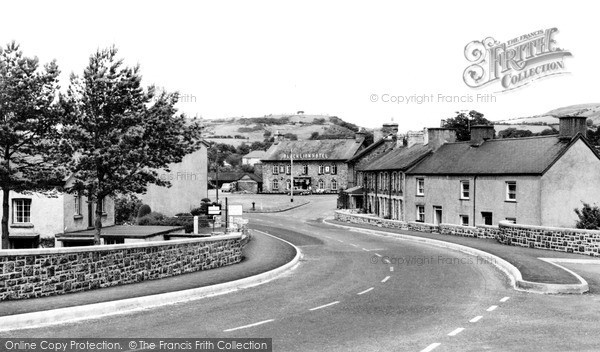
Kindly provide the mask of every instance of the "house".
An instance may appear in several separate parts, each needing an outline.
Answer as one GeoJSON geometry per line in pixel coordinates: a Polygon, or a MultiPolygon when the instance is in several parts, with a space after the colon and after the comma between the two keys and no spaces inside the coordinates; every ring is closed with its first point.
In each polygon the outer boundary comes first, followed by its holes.
{"type": "Polygon", "coordinates": [[[262,191],[262,178],[254,173],[246,173],[236,180],[236,191],[252,193],[258,193],[262,191]]]}
{"type": "Polygon", "coordinates": [[[249,165],[253,166],[257,163],[260,163],[260,160],[265,156],[266,152],[267,151],[258,150],[254,150],[247,154],[242,157],[242,164],[245,165],[249,165]]]}
{"type": "MultiPolygon", "coordinates": [[[[11,249],[47,247],[60,247],[65,244],[57,239],[57,235],[61,234],[86,230],[94,227],[96,206],[95,202],[88,202],[86,197],[64,193],[57,190],[46,194],[38,193],[22,193],[10,192],[9,197],[10,210],[9,225],[9,245],[11,249]]],[[[106,198],[102,203],[102,226],[112,226],[115,222],[115,210],[113,198],[106,198]]],[[[0,191],[0,198],[3,192],[0,191]]]]}
{"type": "Polygon", "coordinates": [[[354,139],[299,140],[295,141],[283,140],[281,135],[276,136],[276,141],[269,149],[262,160],[263,182],[263,193],[288,193],[291,188],[292,176],[295,190],[324,193],[336,193],[341,189],[348,188],[348,160],[364,148],[364,134],[357,133],[354,139]]]}
{"type": "Polygon", "coordinates": [[[600,158],[585,139],[586,117],[561,117],[559,134],[555,135],[512,139],[494,139],[494,126],[471,126],[471,141],[445,144],[432,148],[433,152],[406,173],[406,220],[438,224],[443,223],[473,226],[478,225],[497,225],[499,221],[507,220],[519,224],[546,226],[573,227],[577,218],[574,209],[582,207],[582,202],[598,203],[600,199],[600,158]]]}
{"type": "Polygon", "coordinates": [[[202,199],[208,197],[208,166],[207,149],[210,145],[203,141],[200,148],[194,152],[184,156],[181,162],[173,164],[169,164],[168,171],[159,171],[159,177],[170,182],[172,187],[164,187],[153,184],[149,184],[145,193],[138,196],[143,202],[151,207],[152,211],[159,212],[167,216],[173,216],[178,213],[185,213],[199,206],[202,199]]]}

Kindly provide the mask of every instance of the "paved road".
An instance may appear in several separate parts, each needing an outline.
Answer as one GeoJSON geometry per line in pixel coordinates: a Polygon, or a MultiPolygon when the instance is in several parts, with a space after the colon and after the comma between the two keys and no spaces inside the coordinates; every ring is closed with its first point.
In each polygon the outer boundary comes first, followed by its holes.
{"type": "Polygon", "coordinates": [[[334,197],[314,197],[311,204],[284,214],[252,214],[251,227],[288,240],[303,249],[304,257],[299,266],[286,276],[260,286],[229,294],[142,312],[47,328],[16,331],[4,335],[8,337],[179,337],[195,338],[208,337],[273,337],[274,351],[420,351],[426,349],[438,351],[524,350],[597,350],[599,345],[600,296],[545,296],[518,292],[511,289],[506,278],[490,265],[476,262],[475,258],[448,250],[387,238],[344,231],[321,223],[318,219],[330,214],[335,202],[334,197]]]}

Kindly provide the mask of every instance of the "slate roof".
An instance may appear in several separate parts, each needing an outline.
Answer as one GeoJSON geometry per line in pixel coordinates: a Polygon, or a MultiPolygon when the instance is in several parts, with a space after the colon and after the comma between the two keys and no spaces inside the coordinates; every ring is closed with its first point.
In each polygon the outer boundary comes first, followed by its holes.
{"type": "MultiPolygon", "coordinates": [[[[234,182],[240,180],[243,176],[247,175],[253,180],[257,182],[262,182],[262,177],[252,173],[242,172],[219,172],[218,176],[218,180],[224,182],[234,182]]],[[[216,176],[215,172],[208,172],[208,179],[211,181],[216,181],[216,176]]]]}
{"type": "Polygon", "coordinates": [[[502,174],[521,175],[541,175],[574,143],[582,137],[579,135],[569,140],[561,139],[555,135],[523,138],[498,139],[488,140],[476,147],[472,146],[470,142],[451,143],[442,145],[437,151],[410,170],[407,174],[426,175],[430,174],[457,175],[498,175],[502,174]]]}
{"type": "Polygon", "coordinates": [[[255,150],[243,156],[245,158],[262,158],[266,153],[266,151],[259,150],[255,150]]]}
{"type": "Polygon", "coordinates": [[[272,145],[267,151],[266,155],[260,160],[265,161],[280,161],[289,160],[289,157],[285,158],[284,154],[288,155],[293,148],[294,161],[307,160],[347,160],[354,156],[363,144],[363,141],[352,139],[331,139],[327,140],[310,140],[282,141],[272,145]]]}
{"type": "Polygon", "coordinates": [[[431,149],[425,145],[415,145],[409,148],[406,147],[396,148],[388,152],[381,155],[362,168],[364,170],[374,171],[381,170],[398,170],[405,171],[414,165],[419,161],[431,153],[431,149]]]}

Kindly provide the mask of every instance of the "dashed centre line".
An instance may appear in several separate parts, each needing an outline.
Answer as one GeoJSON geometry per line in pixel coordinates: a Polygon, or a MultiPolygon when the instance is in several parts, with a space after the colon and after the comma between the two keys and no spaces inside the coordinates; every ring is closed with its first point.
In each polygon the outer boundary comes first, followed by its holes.
{"type": "Polygon", "coordinates": [[[339,301],[335,301],[324,305],[309,309],[309,311],[313,311],[324,308],[340,303],[339,301]]]}
{"type": "Polygon", "coordinates": [[[490,312],[496,309],[497,308],[499,307],[497,305],[493,305],[491,306],[486,310],[489,312],[490,312]]]}
{"type": "Polygon", "coordinates": [[[442,344],[440,343],[432,343],[432,344],[425,348],[426,349],[421,350],[421,352],[429,352],[433,350],[442,344]]]}
{"type": "Polygon", "coordinates": [[[369,292],[375,288],[373,287],[370,288],[365,290],[358,293],[357,294],[357,295],[361,295],[366,293],[369,292]]]}
{"type": "Polygon", "coordinates": [[[378,257],[382,257],[383,256],[377,253],[374,254],[378,257]]]}
{"type": "Polygon", "coordinates": [[[387,276],[380,282],[384,283],[389,280],[390,276],[387,276]]]}
{"type": "Polygon", "coordinates": [[[505,297],[501,299],[500,298],[500,302],[505,302],[509,300],[511,298],[509,297],[505,297]]]}
{"type": "Polygon", "coordinates": [[[475,317],[469,321],[472,323],[475,323],[480,320],[483,316],[477,316],[475,317]]]}
{"type": "Polygon", "coordinates": [[[256,326],[264,324],[270,322],[274,321],[274,319],[268,319],[270,320],[266,320],[259,322],[251,324],[238,327],[224,330],[224,332],[229,332],[247,328],[256,326]]]}
{"type": "Polygon", "coordinates": [[[453,332],[448,333],[448,336],[455,336],[464,330],[464,328],[458,328],[452,331],[453,332]]]}

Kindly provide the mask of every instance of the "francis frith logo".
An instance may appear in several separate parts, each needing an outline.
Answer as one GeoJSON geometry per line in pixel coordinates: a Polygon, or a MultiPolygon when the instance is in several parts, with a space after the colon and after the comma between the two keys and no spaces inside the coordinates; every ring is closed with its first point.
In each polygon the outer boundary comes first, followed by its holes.
{"type": "Polygon", "coordinates": [[[553,36],[558,32],[557,28],[544,29],[520,36],[502,43],[490,37],[480,41],[473,41],[465,46],[465,57],[471,64],[465,70],[463,76],[464,81],[469,87],[477,88],[498,82],[505,91],[521,87],[538,79],[549,76],[566,73],[565,69],[564,58],[572,55],[569,51],[559,48],[553,36]]]}

